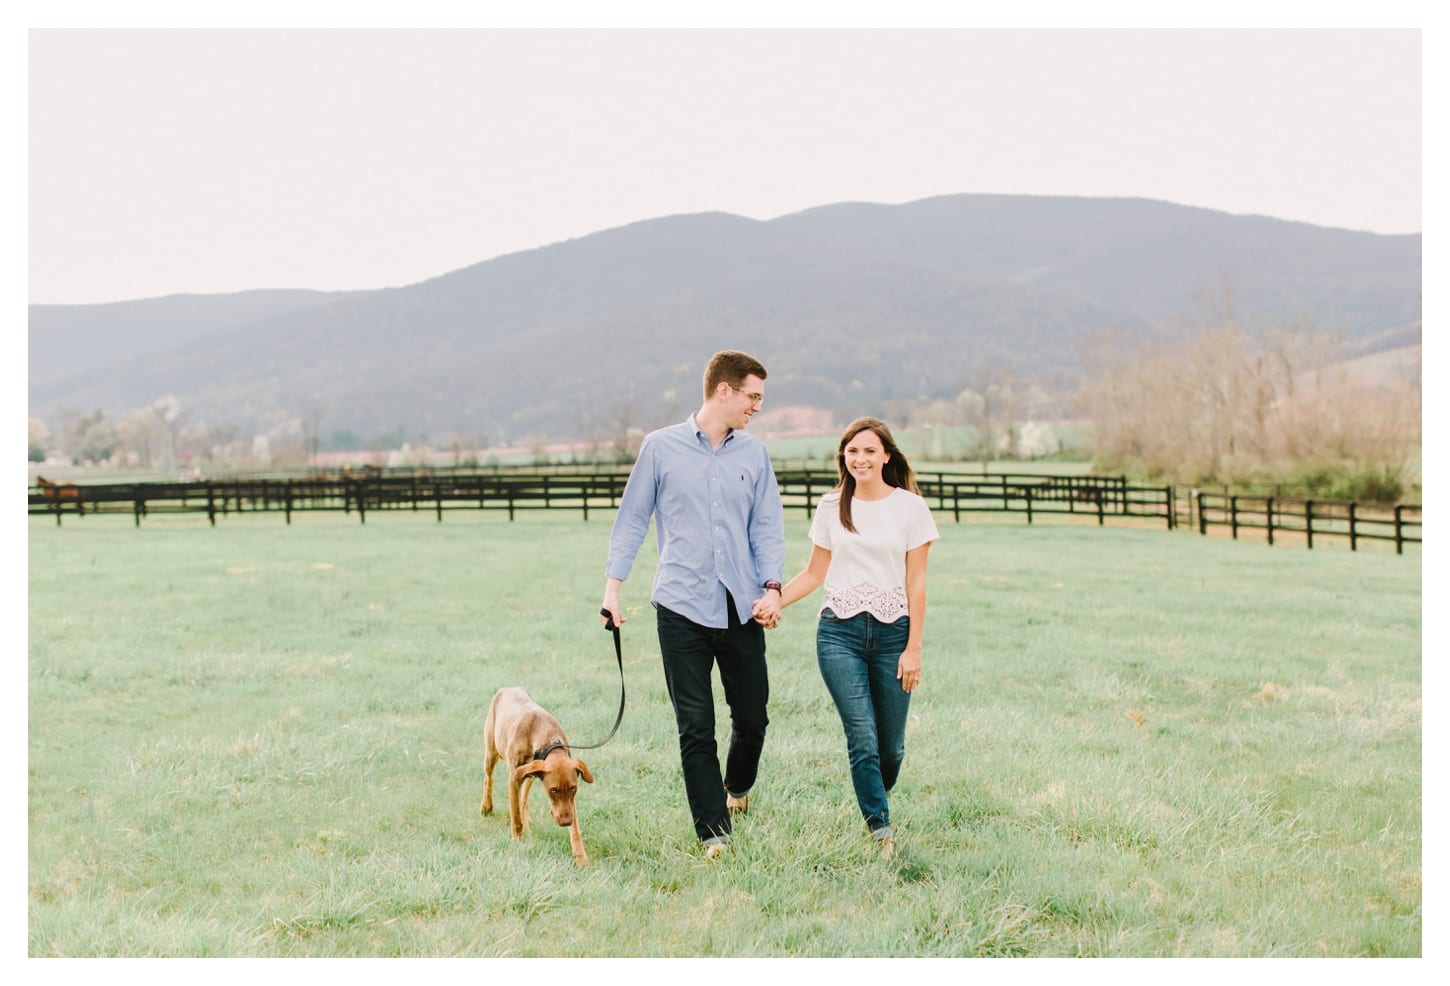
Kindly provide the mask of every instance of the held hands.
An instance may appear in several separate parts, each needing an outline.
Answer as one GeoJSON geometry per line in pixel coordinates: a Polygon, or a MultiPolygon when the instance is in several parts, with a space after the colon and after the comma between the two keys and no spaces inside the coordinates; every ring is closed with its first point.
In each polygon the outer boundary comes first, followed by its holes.
{"type": "Polygon", "coordinates": [[[752,616],[754,620],[765,628],[772,629],[778,627],[781,617],[780,594],[770,589],[760,598],[754,601],[752,609],[752,616]]]}

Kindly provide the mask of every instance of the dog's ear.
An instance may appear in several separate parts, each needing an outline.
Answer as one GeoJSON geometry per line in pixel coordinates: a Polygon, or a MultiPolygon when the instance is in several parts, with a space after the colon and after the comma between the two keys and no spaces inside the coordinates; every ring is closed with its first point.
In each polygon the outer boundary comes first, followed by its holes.
{"type": "Polygon", "coordinates": [[[543,775],[547,767],[543,761],[531,760],[515,768],[513,775],[515,781],[521,781],[528,777],[543,775]]]}
{"type": "Polygon", "coordinates": [[[581,778],[587,782],[592,784],[594,779],[587,765],[581,760],[575,759],[575,765],[581,778]]]}

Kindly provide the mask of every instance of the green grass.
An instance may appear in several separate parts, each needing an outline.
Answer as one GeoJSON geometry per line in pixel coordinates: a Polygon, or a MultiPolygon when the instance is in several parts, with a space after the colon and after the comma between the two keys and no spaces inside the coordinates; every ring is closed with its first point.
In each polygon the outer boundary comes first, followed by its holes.
{"type": "MultiPolygon", "coordinates": [[[[654,567],[652,538],[625,589],[628,704],[621,732],[603,749],[581,753],[597,776],[578,801],[591,866],[572,868],[567,841],[536,796],[529,836],[510,840],[506,809],[480,818],[483,714],[498,686],[525,684],[581,744],[605,735],[617,706],[617,670],[596,617],[609,522],[566,515],[451,515],[440,525],[425,514],[305,515],[286,527],[278,515],[131,522],[107,517],[29,524],[29,955],[36,956],[1417,956],[1422,949],[1420,561],[1387,552],[1277,548],[1153,530],[979,521],[944,527],[931,559],[924,685],[913,703],[906,767],[891,802],[903,852],[895,864],[875,859],[851,794],[839,724],[813,663],[813,601],[794,608],[770,639],[772,725],[751,809],[724,864],[704,864],[689,823],[646,590],[654,567]]],[[[806,520],[790,516],[788,568],[804,563],[806,520]]]]}

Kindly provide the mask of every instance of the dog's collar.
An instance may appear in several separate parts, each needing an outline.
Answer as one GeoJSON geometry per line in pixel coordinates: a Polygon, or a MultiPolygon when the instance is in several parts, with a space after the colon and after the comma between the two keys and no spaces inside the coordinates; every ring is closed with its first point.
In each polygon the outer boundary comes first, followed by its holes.
{"type": "Polygon", "coordinates": [[[542,761],[546,759],[549,754],[559,749],[568,749],[568,744],[560,740],[556,740],[547,744],[533,753],[532,759],[536,761],[542,761]]]}

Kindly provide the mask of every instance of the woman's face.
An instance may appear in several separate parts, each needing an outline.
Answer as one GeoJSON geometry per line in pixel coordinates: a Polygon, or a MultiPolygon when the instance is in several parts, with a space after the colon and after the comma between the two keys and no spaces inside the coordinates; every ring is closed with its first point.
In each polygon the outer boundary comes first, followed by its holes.
{"type": "Polygon", "coordinates": [[[881,477],[881,470],[890,458],[879,435],[869,429],[864,429],[851,436],[845,443],[842,454],[845,467],[858,484],[872,482],[881,477]]]}

